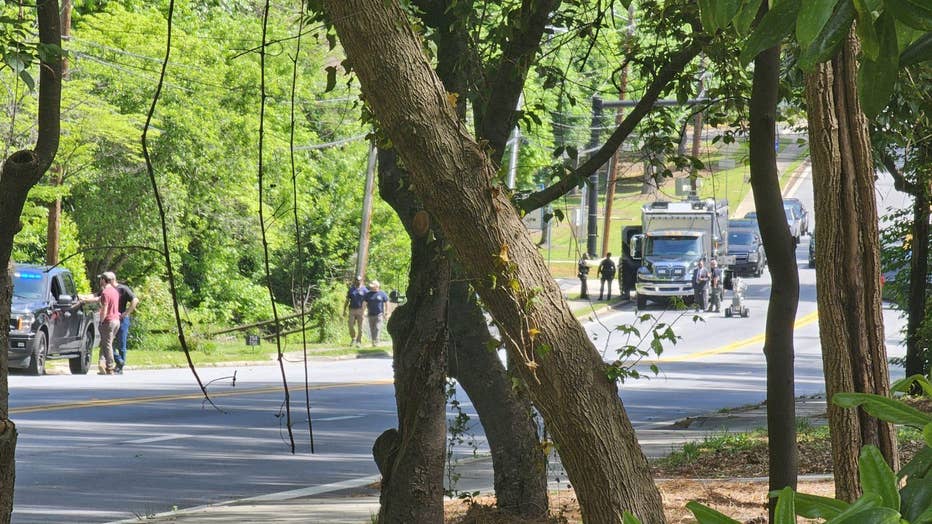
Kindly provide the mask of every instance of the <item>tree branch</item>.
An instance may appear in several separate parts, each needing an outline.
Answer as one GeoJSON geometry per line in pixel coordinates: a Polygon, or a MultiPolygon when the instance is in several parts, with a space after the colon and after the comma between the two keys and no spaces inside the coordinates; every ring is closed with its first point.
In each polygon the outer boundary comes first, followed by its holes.
{"type": "Polygon", "coordinates": [[[637,104],[616,129],[601,148],[574,171],[561,178],[558,182],[521,200],[518,205],[525,212],[530,212],[546,205],[561,197],[607,162],[640,122],[650,111],[670,82],[699,54],[705,43],[703,39],[696,39],[675,55],[658,72],[637,104]]]}
{"type": "MultiPolygon", "coordinates": [[[[62,62],[60,51],[52,56],[50,62],[40,59],[39,107],[37,140],[35,151],[38,158],[38,171],[34,174],[36,183],[50,166],[56,154],[60,139],[60,129],[62,62]]],[[[57,0],[40,0],[36,5],[39,37],[41,43],[50,46],[56,46],[61,50],[61,23],[57,0]]]]}
{"type": "Polygon", "coordinates": [[[918,195],[920,189],[917,184],[910,182],[899,169],[896,165],[895,160],[887,151],[882,150],[878,150],[877,153],[885,169],[890,173],[894,180],[894,186],[897,190],[914,196],[918,195]]]}
{"type": "Polygon", "coordinates": [[[523,0],[521,11],[503,48],[502,55],[483,90],[489,95],[478,114],[476,127],[478,137],[487,141],[491,149],[490,158],[494,163],[499,164],[504,153],[508,138],[516,120],[516,106],[526,80],[527,74],[541,45],[541,40],[551,13],[560,7],[561,0],[523,0]]]}

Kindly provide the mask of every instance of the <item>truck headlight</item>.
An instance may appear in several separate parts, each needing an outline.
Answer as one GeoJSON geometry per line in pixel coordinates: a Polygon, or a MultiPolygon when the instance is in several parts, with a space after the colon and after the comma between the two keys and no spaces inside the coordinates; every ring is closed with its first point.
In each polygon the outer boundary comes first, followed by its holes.
{"type": "Polygon", "coordinates": [[[34,314],[27,313],[25,314],[16,314],[11,317],[11,333],[23,334],[27,334],[31,332],[31,328],[35,320],[34,314]]]}
{"type": "Polygon", "coordinates": [[[642,266],[640,267],[639,267],[637,272],[640,276],[641,275],[647,276],[651,274],[651,270],[647,267],[646,266],[642,266]]]}
{"type": "Polygon", "coordinates": [[[751,262],[756,262],[759,260],[759,256],[757,252],[753,252],[748,255],[748,260],[751,262]]]}

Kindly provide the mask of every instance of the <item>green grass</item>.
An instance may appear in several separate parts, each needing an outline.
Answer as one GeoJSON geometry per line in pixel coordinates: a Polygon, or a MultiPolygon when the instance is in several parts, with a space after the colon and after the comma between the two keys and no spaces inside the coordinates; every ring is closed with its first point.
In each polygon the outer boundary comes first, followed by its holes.
{"type": "MultiPolygon", "coordinates": [[[[210,365],[234,362],[274,362],[277,358],[277,347],[274,340],[262,340],[260,346],[246,346],[244,339],[214,341],[191,337],[186,339],[195,365],[210,365]]],[[[129,348],[128,365],[132,367],[187,367],[187,360],[175,335],[150,335],[144,342],[145,348],[129,348]]],[[[327,343],[308,344],[308,358],[359,357],[382,357],[391,355],[391,344],[384,342],[377,348],[352,348],[349,344],[327,343]]],[[[288,359],[302,358],[303,347],[299,338],[291,336],[283,338],[282,351],[289,354],[288,359]]]]}

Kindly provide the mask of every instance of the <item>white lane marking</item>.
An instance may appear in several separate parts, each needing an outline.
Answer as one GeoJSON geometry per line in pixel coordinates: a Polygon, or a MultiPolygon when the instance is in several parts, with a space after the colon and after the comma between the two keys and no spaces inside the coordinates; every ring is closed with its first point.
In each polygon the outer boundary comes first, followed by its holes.
{"type": "Polygon", "coordinates": [[[127,444],[145,444],[157,442],[187,438],[192,438],[194,435],[180,434],[169,434],[160,436],[140,439],[128,441],[124,442],[127,444]]]}
{"type": "Polygon", "coordinates": [[[347,416],[339,416],[313,419],[314,422],[335,421],[362,418],[366,415],[349,415],[347,416]]]}

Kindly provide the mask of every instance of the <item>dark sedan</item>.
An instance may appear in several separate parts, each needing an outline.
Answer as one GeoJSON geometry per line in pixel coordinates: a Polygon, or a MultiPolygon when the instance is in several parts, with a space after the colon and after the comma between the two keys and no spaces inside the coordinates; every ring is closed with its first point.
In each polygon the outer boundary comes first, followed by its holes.
{"type": "Polygon", "coordinates": [[[732,268],[736,274],[757,277],[761,275],[766,263],[766,259],[760,237],[753,229],[734,229],[729,231],[728,240],[728,254],[735,257],[735,262],[732,268]]]}

